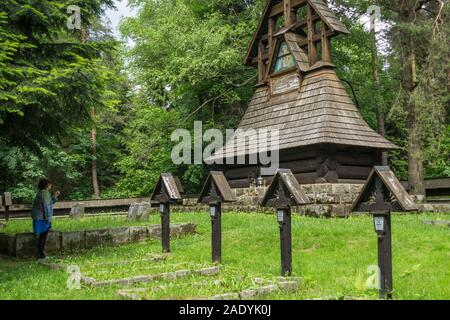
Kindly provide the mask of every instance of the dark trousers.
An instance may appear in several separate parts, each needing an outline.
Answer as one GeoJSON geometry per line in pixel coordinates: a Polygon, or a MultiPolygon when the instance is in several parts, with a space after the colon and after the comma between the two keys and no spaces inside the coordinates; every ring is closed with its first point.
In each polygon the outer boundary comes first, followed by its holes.
{"type": "Polygon", "coordinates": [[[48,233],[48,231],[39,235],[37,253],[37,258],[40,259],[45,258],[45,244],[47,239],[48,233]]]}

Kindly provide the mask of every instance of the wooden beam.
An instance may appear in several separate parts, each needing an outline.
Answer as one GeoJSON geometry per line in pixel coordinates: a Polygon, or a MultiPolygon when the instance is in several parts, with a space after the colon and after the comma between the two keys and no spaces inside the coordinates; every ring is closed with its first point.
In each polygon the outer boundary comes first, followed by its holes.
{"type": "MultiPolygon", "coordinates": [[[[314,44],[322,39],[321,34],[314,34],[316,35],[312,36],[312,41],[314,44]]],[[[302,47],[309,45],[309,39],[305,39],[305,40],[299,42],[299,46],[302,47]]],[[[331,31],[327,31],[326,34],[328,38],[333,35],[335,34],[331,31]]],[[[317,55],[317,48],[316,50],[316,57],[317,55]]]]}
{"type": "Polygon", "coordinates": [[[353,166],[349,166],[339,165],[336,170],[338,174],[341,179],[353,179],[360,180],[367,179],[369,176],[373,168],[371,167],[353,166]]]}
{"type": "Polygon", "coordinates": [[[262,41],[259,42],[258,55],[258,75],[259,83],[263,83],[265,81],[266,77],[266,66],[264,56],[265,46],[262,41]]]}
{"type": "Polygon", "coordinates": [[[284,23],[285,27],[292,26],[290,25],[294,24],[297,20],[296,14],[293,7],[292,6],[292,0],[284,0],[284,23]]]}
{"type": "Polygon", "coordinates": [[[308,50],[309,60],[310,66],[314,65],[317,61],[317,48],[313,38],[315,34],[315,27],[312,18],[313,14],[313,10],[310,4],[308,2],[307,7],[307,22],[308,34],[307,32],[308,40],[307,38],[308,44],[308,50]]]}
{"type": "MultiPolygon", "coordinates": [[[[296,23],[293,27],[293,29],[299,29],[307,26],[307,20],[303,20],[296,22],[296,23]]],[[[313,22],[319,21],[321,19],[319,15],[315,14],[312,17],[313,22]]]]}
{"type": "Polygon", "coordinates": [[[327,28],[326,23],[322,21],[321,39],[322,47],[322,61],[325,62],[331,62],[331,49],[329,37],[327,35],[327,28]]]}
{"type": "MultiPolygon", "coordinates": [[[[269,17],[273,17],[278,16],[284,13],[284,3],[282,2],[275,5],[274,5],[269,15],[269,17]]],[[[295,8],[305,4],[307,3],[307,0],[291,0],[291,5],[292,9],[296,9],[295,8]]]]}
{"type": "MultiPolygon", "coordinates": [[[[312,41],[315,43],[319,41],[322,41],[322,36],[321,34],[317,34],[313,36],[312,41]]],[[[306,40],[300,41],[298,43],[301,48],[308,46],[308,39],[304,39],[306,40]]],[[[330,30],[329,30],[327,31],[326,32],[326,36],[328,39],[334,35],[336,34],[330,30]]],[[[252,59],[252,65],[256,65],[258,63],[258,59],[257,57],[252,59]]],[[[268,58],[269,60],[269,53],[263,54],[263,59],[267,60],[268,58]]]]}
{"type": "Polygon", "coordinates": [[[274,18],[269,18],[268,27],[268,35],[267,33],[268,41],[268,47],[269,54],[272,52],[274,41],[273,35],[275,30],[275,26],[276,22],[274,18]]]}

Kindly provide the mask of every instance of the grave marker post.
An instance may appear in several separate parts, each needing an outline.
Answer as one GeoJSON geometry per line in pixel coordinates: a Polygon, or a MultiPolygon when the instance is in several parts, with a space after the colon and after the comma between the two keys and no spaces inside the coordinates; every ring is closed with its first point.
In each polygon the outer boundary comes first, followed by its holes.
{"type": "Polygon", "coordinates": [[[205,183],[197,202],[207,204],[210,206],[210,212],[212,232],[211,238],[212,250],[212,263],[221,263],[222,259],[222,209],[221,204],[225,202],[234,202],[236,199],[232,192],[223,172],[211,171],[205,183]]]}
{"type": "Polygon", "coordinates": [[[182,200],[181,194],[183,193],[183,189],[180,182],[178,178],[174,176],[170,173],[162,173],[160,178],[151,197],[151,201],[156,204],[160,205],[161,223],[161,232],[162,252],[166,253],[170,252],[170,204],[175,204],[181,202],[182,200]]]}
{"type": "Polygon", "coordinates": [[[360,194],[353,204],[352,212],[370,212],[373,216],[374,229],[377,234],[378,256],[378,266],[380,271],[379,278],[380,287],[379,290],[381,299],[391,299],[393,290],[392,263],[392,249],[391,212],[396,211],[417,211],[418,208],[413,199],[406,191],[389,167],[376,166],[372,171],[360,194]]]}
{"type": "Polygon", "coordinates": [[[265,195],[261,203],[261,206],[266,207],[271,207],[276,209],[277,220],[279,224],[280,234],[281,268],[281,272],[282,276],[292,276],[292,243],[291,220],[291,207],[304,205],[310,203],[308,198],[301,188],[293,173],[288,169],[279,169],[265,195]]]}
{"type": "Polygon", "coordinates": [[[4,192],[3,199],[3,205],[5,208],[5,220],[8,221],[10,216],[10,206],[12,206],[12,196],[10,192],[4,192]]]}

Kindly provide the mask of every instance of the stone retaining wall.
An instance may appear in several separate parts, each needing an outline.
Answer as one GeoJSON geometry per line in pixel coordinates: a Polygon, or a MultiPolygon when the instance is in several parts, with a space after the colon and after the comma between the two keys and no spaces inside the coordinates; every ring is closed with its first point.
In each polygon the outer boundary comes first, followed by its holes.
{"type": "MultiPolygon", "coordinates": [[[[332,216],[345,217],[351,214],[351,206],[361,191],[363,186],[362,184],[311,184],[309,185],[301,185],[301,187],[310,200],[311,204],[300,208],[293,208],[293,212],[295,212],[303,215],[325,217],[334,217],[332,216]]],[[[262,208],[258,205],[269,187],[252,187],[254,188],[231,189],[237,199],[236,203],[222,205],[224,211],[254,211],[272,213],[273,209],[262,208]]],[[[173,211],[190,211],[194,208],[198,210],[208,210],[208,206],[202,206],[197,204],[195,199],[184,199],[183,206],[175,207],[174,205],[173,211]]]]}
{"type": "MultiPolygon", "coordinates": [[[[152,239],[156,240],[161,238],[161,226],[156,225],[151,226],[129,227],[67,232],[50,232],[47,239],[46,248],[47,253],[88,249],[103,245],[120,245],[152,239]]],[[[21,258],[36,257],[37,236],[33,233],[21,233],[14,235],[9,235],[0,233],[0,254],[7,255],[13,257],[21,258]]],[[[189,234],[195,234],[197,225],[189,223],[184,224],[177,224],[171,225],[171,237],[177,237],[189,234]]]]}

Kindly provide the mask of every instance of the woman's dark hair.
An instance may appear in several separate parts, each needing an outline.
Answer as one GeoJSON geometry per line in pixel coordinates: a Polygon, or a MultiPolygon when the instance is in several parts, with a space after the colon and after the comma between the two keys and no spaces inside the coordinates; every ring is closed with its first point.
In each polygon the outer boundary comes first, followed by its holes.
{"type": "Polygon", "coordinates": [[[48,188],[47,187],[51,184],[53,183],[48,179],[46,178],[41,178],[39,181],[38,185],[38,189],[40,190],[44,190],[48,188]]]}

